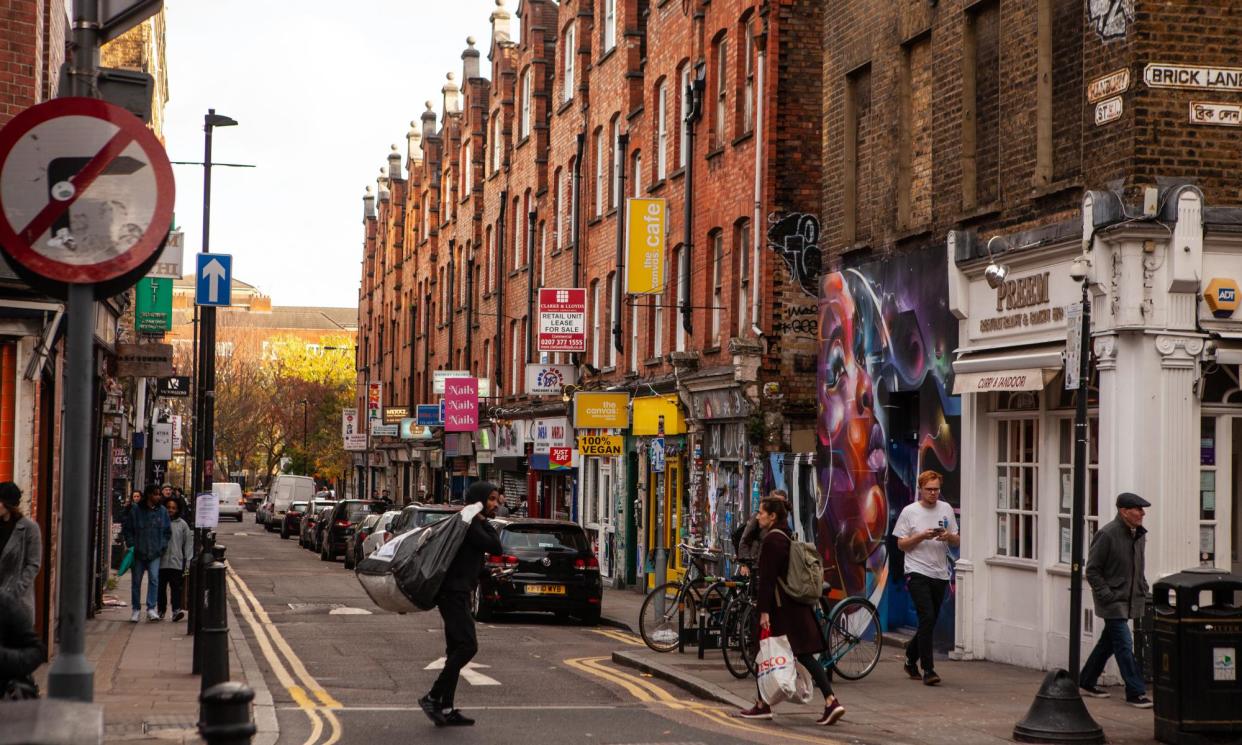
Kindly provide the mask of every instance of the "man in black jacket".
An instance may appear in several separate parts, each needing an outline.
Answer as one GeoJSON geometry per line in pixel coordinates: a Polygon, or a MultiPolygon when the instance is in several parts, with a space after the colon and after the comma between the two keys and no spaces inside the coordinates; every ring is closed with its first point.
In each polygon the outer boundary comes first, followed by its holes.
{"type": "Polygon", "coordinates": [[[38,690],[31,675],[43,662],[46,657],[46,649],[33,628],[21,599],[8,593],[0,593],[0,699],[34,697],[38,690]]]}
{"type": "Polygon", "coordinates": [[[495,513],[501,498],[497,489],[491,482],[477,482],[468,489],[465,499],[466,506],[481,502],[484,508],[472,521],[464,540],[449,568],[436,599],[444,624],[446,643],[446,656],[443,669],[429,693],[419,700],[419,705],[436,726],[466,726],[474,724],[474,720],[467,717],[454,707],[454,698],[460,672],[479,650],[470,604],[483,567],[485,553],[500,555],[503,550],[498,534],[488,521],[495,513]]]}

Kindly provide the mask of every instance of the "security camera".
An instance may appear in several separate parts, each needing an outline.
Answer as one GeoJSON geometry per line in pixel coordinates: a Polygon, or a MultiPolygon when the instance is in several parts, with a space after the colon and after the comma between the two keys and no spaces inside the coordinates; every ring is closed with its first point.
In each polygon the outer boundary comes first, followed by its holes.
{"type": "Polygon", "coordinates": [[[1087,279],[1090,271],[1091,263],[1089,257],[1084,254],[1077,257],[1072,261],[1070,268],[1070,275],[1073,280],[1077,282],[1081,282],[1087,279]]]}

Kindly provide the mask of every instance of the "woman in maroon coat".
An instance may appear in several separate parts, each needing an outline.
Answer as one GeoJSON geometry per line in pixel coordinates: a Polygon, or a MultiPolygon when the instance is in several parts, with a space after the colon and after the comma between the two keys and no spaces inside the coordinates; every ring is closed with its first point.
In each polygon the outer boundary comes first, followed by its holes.
{"type": "MultiPolygon", "coordinates": [[[[828,674],[815,656],[825,651],[825,641],[812,606],[798,602],[785,593],[778,580],[786,575],[790,558],[791,540],[782,527],[787,525],[788,509],[785,500],[768,498],[762,501],[758,517],[760,527],[765,533],[759,555],[757,600],[761,628],[769,631],[771,636],[786,635],[797,661],[808,670],[824,697],[824,710],[816,723],[822,725],[832,725],[844,715],[845,709],[835,697],[828,674]]],[[[739,713],[743,718],[772,719],[772,708],[759,695],[754,706],[739,713]]]]}

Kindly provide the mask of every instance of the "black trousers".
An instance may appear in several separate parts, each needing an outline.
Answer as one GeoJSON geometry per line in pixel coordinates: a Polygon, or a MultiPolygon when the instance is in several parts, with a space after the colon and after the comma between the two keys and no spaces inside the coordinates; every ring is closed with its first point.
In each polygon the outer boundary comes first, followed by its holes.
{"type": "Polygon", "coordinates": [[[453,591],[442,591],[438,599],[438,608],[444,624],[446,647],[446,658],[443,670],[436,680],[430,692],[430,697],[441,703],[444,708],[453,708],[456,689],[460,672],[478,651],[477,639],[474,622],[470,612],[471,594],[467,592],[453,591]]]}
{"type": "MultiPolygon", "coordinates": [[[[825,670],[815,653],[805,653],[795,656],[796,660],[809,671],[813,681],[826,699],[834,695],[831,683],[831,670],[825,670]]],[[[757,697],[757,701],[764,701],[761,693],[757,697]]]]}
{"type": "Polygon", "coordinates": [[[948,585],[948,580],[937,579],[916,573],[909,573],[907,577],[907,588],[916,609],[918,620],[918,627],[916,638],[907,647],[906,654],[908,663],[912,665],[919,661],[924,673],[934,671],[933,642],[934,631],[948,585]]]}
{"type": "Polygon", "coordinates": [[[174,613],[181,610],[184,577],[182,569],[161,568],[159,575],[158,606],[158,613],[163,616],[168,605],[169,596],[171,595],[171,606],[174,613]]]}

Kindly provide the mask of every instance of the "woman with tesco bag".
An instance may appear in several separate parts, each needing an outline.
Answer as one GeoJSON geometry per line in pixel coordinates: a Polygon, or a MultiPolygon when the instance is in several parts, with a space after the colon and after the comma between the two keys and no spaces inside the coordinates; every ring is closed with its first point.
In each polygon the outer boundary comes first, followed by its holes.
{"type": "MultiPolygon", "coordinates": [[[[828,673],[815,657],[826,648],[824,637],[811,606],[793,600],[780,585],[779,579],[786,575],[790,559],[791,537],[785,532],[788,516],[787,503],[782,499],[769,497],[762,500],[758,518],[759,525],[764,534],[759,556],[757,603],[762,634],[775,638],[785,636],[795,658],[809,673],[824,696],[824,711],[815,722],[820,725],[832,725],[844,715],[845,709],[834,695],[828,673]]],[[[741,717],[751,719],[772,719],[772,709],[760,693],[754,706],[738,713],[741,717]]]]}

